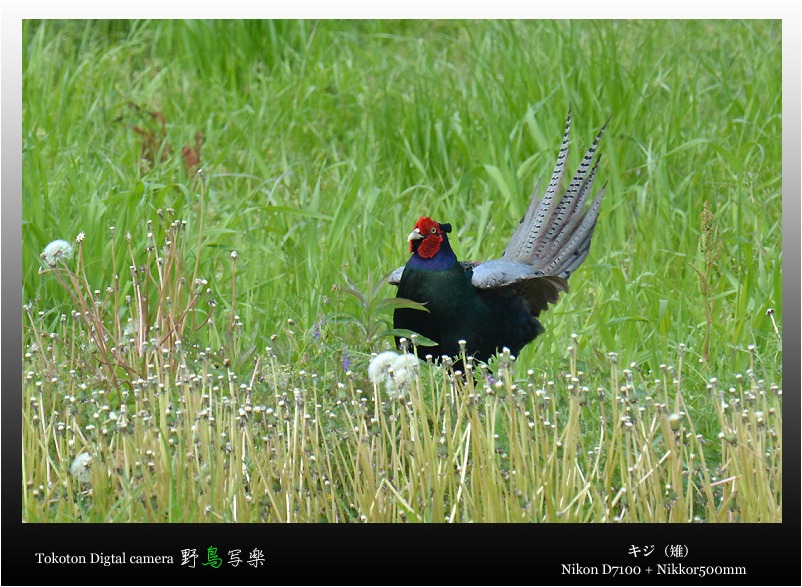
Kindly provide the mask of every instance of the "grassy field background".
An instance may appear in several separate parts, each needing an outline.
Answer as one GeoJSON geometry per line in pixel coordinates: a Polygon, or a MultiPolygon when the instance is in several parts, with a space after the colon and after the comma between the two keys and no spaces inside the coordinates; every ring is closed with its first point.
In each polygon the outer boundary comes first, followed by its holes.
{"type": "Polygon", "coordinates": [[[23,297],[25,315],[23,515],[30,521],[359,520],[498,520],[781,521],[781,389],[782,280],[781,267],[781,29],[779,21],[136,21],[27,21],[23,28],[23,297]],[[497,258],[522,215],[537,180],[548,181],[569,107],[573,114],[572,166],[608,118],[598,179],[607,189],[590,256],[571,279],[571,292],[541,318],[547,332],[523,350],[512,366],[499,365],[503,389],[466,389],[441,369],[423,366],[406,403],[386,398],[367,376],[370,354],[390,348],[391,299],[396,291],[381,278],[407,260],[406,236],[421,214],[454,225],[453,245],[460,259],[497,258]],[[73,242],[74,257],[47,268],[39,255],[55,238],[73,242]],[[69,474],[72,461],[81,451],[93,455],[92,483],[69,474]],[[441,488],[434,480],[446,465],[458,471],[441,488]],[[181,505],[171,499],[179,490],[199,497],[181,505]],[[618,435],[629,417],[635,436],[618,435]]]}

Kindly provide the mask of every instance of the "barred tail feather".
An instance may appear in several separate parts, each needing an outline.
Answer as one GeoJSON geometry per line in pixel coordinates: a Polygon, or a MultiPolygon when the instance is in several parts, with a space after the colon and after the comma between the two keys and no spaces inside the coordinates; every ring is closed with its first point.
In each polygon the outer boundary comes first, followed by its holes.
{"type": "Polygon", "coordinates": [[[554,196],[561,191],[565,173],[565,165],[568,157],[570,141],[571,109],[569,109],[564,131],[563,140],[550,182],[542,198],[538,202],[539,184],[535,189],[528,209],[512,236],[503,254],[506,259],[522,261],[527,257],[536,245],[536,241],[544,225],[549,221],[554,209],[554,196]]]}
{"type": "Polygon", "coordinates": [[[585,179],[582,184],[578,189],[577,194],[570,202],[566,204],[566,209],[564,213],[564,219],[559,224],[555,224],[555,228],[558,232],[545,243],[545,247],[538,256],[540,258],[547,258],[559,252],[561,248],[572,234],[577,225],[581,222],[583,215],[584,205],[590,194],[599,163],[598,158],[590,173],[585,179]]]}
{"type": "Polygon", "coordinates": [[[548,188],[539,202],[536,191],[525,216],[515,231],[503,255],[505,259],[527,264],[547,274],[567,278],[584,260],[587,256],[599,211],[604,188],[597,195],[588,209],[584,211],[585,203],[590,195],[599,164],[599,157],[594,158],[601,139],[609,123],[609,119],[595,137],[567,188],[562,193],[562,188],[568,151],[571,115],[569,110],[562,146],[548,188]]]}
{"type": "Polygon", "coordinates": [[[548,275],[556,275],[567,279],[581,264],[587,256],[598,217],[602,198],[605,190],[603,188],[596,197],[576,228],[567,243],[553,259],[544,271],[548,275]]]}

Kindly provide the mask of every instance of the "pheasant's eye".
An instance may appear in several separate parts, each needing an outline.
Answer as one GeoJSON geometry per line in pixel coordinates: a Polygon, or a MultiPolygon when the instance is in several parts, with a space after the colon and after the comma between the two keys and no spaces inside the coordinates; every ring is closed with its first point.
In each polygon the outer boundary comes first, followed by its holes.
{"type": "Polygon", "coordinates": [[[437,231],[436,227],[432,227],[430,231],[431,234],[435,234],[437,231]]]}

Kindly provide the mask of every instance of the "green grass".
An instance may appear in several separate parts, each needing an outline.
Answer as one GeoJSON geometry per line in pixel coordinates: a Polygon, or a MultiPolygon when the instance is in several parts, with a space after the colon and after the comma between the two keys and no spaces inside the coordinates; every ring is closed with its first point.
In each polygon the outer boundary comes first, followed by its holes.
{"type": "Polygon", "coordinates": [[[25,22],[23,29],[23,302],[26,308],[24,383],[24,517],[30,521],[360,520],[502,520],[781,521],[781,391],[771,384],[781,381],[781,29],[779,21],[334,21],[314,22],[186,21],[25,22]],[[469,392],[442,370],[424,366],[405,400],[390,400],[366,378],[370,354],[389,348],[393,287],[380,280],[408,257],[405,236],[423,213],[454,226],[453,245],[460,259],[497,258],[524,211],[534,186],[551,172],[569,105],[573,109],[573,165],[609,116],[598,177],[608,185],[590,256],[571,280],[571,292],[541,317],[547,332],[521,352],[500,390],[469,392]],[[56,270],[43,272],[39,253],[55,238],[72,241],[85,232],[75,257],[56,270]],[[96,455],[90,492],[69,476],[70,462],[82,450],[96,455]],[[202,134],[201,175],[186,165],[181,149],[196,147],[196,133],[202,134]],[[133,416],[130,428],[119,429],[121,404],[133,416]],[[123,336],[130,320],[149,327],[123,336]],[[618,434],[624,414],[634,422],[618,434]],[[176,503],[174,495],[200,496],[176,503]]]}

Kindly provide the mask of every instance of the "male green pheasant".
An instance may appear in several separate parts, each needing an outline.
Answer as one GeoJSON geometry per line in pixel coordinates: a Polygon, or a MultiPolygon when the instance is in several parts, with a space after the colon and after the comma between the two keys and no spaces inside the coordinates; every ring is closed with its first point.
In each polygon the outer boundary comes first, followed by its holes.
{"type": "Polygon", "coordinates": [[[500,259],[483,262],[459,262],[449,242],[450,224],[437,222],[428,217],[421,217],[408,237],[411,255],[406,265],[395,270],[388,280],[398,287],[397,296],[422,303],[428,311],[402,307],[394,310],[394,327],[415,332],[437,343],[435,347],[419,346],[416,351],[421,358],[429,354],[436,358],[446,355],[454,357],[460,354],[460,341],[464,341],[466,354],[484,362],[506,346],[514,356],[544,330],[538,319],[539,315],[557,300],[560,292],[568,292],[567,279],[583,262],[588,255],[604,191],[604,186],[585,210],[599,164],[593,157],[607,125],[599,131],[568,186],[563,189],[566,162],[568,156],[571,115],[569,110],[560,152],[549,184],[541,199],[536,189],[526,213],[514,232],[500,259]]]}

